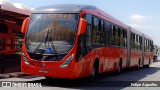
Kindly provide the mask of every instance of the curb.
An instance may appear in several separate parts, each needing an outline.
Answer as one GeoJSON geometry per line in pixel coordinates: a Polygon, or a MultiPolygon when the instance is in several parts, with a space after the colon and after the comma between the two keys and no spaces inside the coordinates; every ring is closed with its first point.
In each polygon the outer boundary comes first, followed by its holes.
{"type": "Polygon", "coordinates": [[[15,77],[27,76],[29,75],[22,73],[24,72],[14,72],[12,73],[0,74],[0,79],[3,79],[15,77]]]}

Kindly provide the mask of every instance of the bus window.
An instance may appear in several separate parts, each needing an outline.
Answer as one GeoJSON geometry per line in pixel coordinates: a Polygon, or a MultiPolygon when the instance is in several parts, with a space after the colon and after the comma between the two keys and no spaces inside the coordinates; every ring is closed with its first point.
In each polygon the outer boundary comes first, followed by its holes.
{"type": "Polygon", "coordinates": [[[120,46],[123,47],[127,47],[127,31],[123,29],[120,29],[121,32],[120,37],[120,46]]]}
{"type": "Polygon", "coordinates": [[[92,24],[92,15],[90,14],[85,14],[86,17],[85,18],[87,22],[86,36],[86,52],[89,52],[91,49],[91,30],[92,26],[91,28],[92,24]]]}
{"type": "Polygon", "coordinates": [[[92,43],[95,44],[99,44],[100,42],[100,31],[98,29],[98,19],[95,17],[93,17],[92,31],[92,43]]]}
{"type": "Polygon", "coordinates": [[[82,16],[85,20],[86,18],[87,23],[86,32],[85,34],[79,36],[78,43],[78,49],[77,47],[78,51],[77,49],[77,55],[76,59],[77,61],[81,59],[85,54],[91,50],[91,27],[92,23],[90,22],[92,19],[90,14],[85,14],[82,16]]]}
{"type": "Polygon", "coordinates": [[[148,41],[149,40],[145,39],[145,51],[148,51],[148,46],[147,48],[148,44],[148,41]]]}
{"type": "Polygon", "coordinates": [[[115,38],[116,40],[115,39],[116,45],[116,46],[120,46],[120,35],[121,33],[120,28],[117,27],[116,32],[115,38]]]}
{"type": "Polygon", "coordinates": [[[135,34],[132,33],[131,36],[131,49],[135,49],[135,34]]]}
{"type": "Polygon", "coordinates": [[[138,44],[139,46],[138,40],[139,36],[137,35],[135,35],[135,48],[137,51],[139,47],[138,44]]]}
{"type": "Polygon", "coordinates": [[[111,27],[111,23],[110,23],[106,21],[105,24],[105,29],[104,27],[105,35],[105,39],[106,45],[109,45],[110,43],[110,33],[111,27]]]}
{"type": "Polygon", "coordinates": [[[154,50],[153,41],[151,41],[151,51],[153,51],[154,50]]]}
{"type": "Polygon", "coordinates": [[[139,37],[139,42],[140,46],[139,44],[139,50],[142,50],[142,37],[139,37]]]}
{"type": "Polygon", "coordinates": [[[127,32],[128,31],[124,30],[124,47],[127,47],[127,32]]]}
{"type": "Polygon", "coordinates": [[[112,25],[111,36],[111,45],[115,45],[115,30],[116,32],[115,26],[112,25]]]}
{"type": "Polygon", "coordinates": [[[124,30],[123,29],[119,30],[121,31],[120,38],[120,46],[123,47],[124,47],[124,43],[125,45],[124,40],[124,30]]]}
{"type": "Polygon", "coordinates": [[[99,29],[98,29],[100,32],[100,44],[103,45],[104,45],[104,21],[100,20],[99,21],[99,29]]]}
{"type": "Polygon", "coordinates": [[[85,14],[85,18],[87,22],[87,24],[90,24],[91,26],[92,22],[92,15],[90,14],[85,14]]]}

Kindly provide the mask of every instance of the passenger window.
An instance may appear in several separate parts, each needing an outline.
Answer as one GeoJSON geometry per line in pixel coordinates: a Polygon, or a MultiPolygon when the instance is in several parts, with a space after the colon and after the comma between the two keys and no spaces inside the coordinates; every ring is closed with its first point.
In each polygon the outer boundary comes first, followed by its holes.
{"type": "Polygon", "coordinates": [[[111,36],[111,45],[115,45],[115,37],[116,31],[116,27],[112,25],[111,36]]]}
{"type": "Polygon", "coordinates": [[[93,17],[92,31],[92,43],[96,43],[99,44],[100,42],[100,30],[98,30],[98,19],[95,17],[93,17]]]}
{"type": "Polygon", "coordinates": [[[105,32],[105,39],[106,45],[110,45],[110,33],[111,27],[111,23],[110,23],[106,21],[105,24],[104,30],[105,32]]]}
{"type": "Polygon", "coordinates": [[[104,40],[105,42],[104,37],[105,39],[104,34],[105,36],[104,31],[104,22],[101,20],[99,20],[99,25],[100,37],[100,44],[103,45],[104,45],[104,40]]]}
{"type": "Polygon", "coordinates": [[[131,49],[135,49],[135,34],[132,33],[131,36],[131,49]]]}
{"type": "Polygon", "coordinates": [[[139,42],[140,46],[139,44],[139,50],[142,50],[142,37],[139,37],[139,42]]]}

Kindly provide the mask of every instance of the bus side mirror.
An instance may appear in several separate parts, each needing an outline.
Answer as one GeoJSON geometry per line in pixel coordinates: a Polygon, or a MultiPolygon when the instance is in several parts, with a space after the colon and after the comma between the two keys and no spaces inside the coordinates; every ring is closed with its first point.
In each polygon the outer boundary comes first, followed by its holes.
{"type": "Polygon", "coordinates": [[[81,35],[85,33],[87,24],[86,20],[82,18],[80,18],[78,29],[77,35],[81,35]]]}
{"type": "Polygon", "coordinates": [[[23,22],[21,30],[22,33],[25,33],[27,30],[28,25],[29,21],[29,17],[27,18],[23,21],[23,22]]]}

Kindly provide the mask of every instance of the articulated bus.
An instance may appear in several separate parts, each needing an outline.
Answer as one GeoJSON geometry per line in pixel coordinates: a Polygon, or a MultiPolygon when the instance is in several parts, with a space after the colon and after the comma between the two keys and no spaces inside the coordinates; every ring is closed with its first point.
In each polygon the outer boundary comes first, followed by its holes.
{"type": "Polygon", "coordinates": [[[44,76],[47,78],[75,78],[86,77],[88,76],[93,77],[99,73],[111,71],[115,71],[119,73],[124,69],[132,67],[136,67],[137,69],[143,66],[145,67],[149,67],[153,60],[153,40],[148,36],[138,31],[131,27],[124,24],[110,15],[102,11],[95,6],[85,5],[78,5],[76,4],[72,5],[56,5],[43,7],[35,9],[30,17],[24,20],[21,32],[25,33],[25,37],[22,49],[21,69],[23,73],[34,75],[39,75],[44,76]]]}

